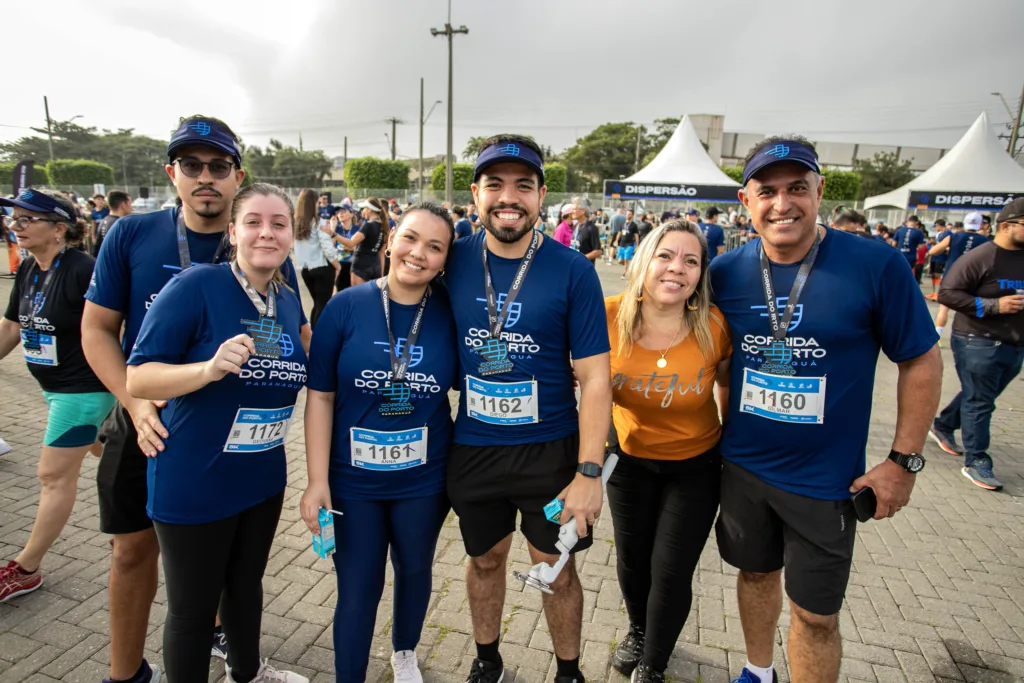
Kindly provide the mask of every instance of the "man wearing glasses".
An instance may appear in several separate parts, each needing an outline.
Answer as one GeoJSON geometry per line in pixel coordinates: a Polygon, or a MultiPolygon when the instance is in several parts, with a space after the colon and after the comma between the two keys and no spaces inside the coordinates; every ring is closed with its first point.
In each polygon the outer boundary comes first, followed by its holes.
{"type": "Polygon", "coordinates": [[[992,459],[988,452],[990,444],[990,423],[996,399],[1019,373],[1024,361],[1024,198],[1018,198],[1005,206],[997,217],[997,231],[992,241],[981,244],[959,258],[942,281],[938,297],[939,303],[957,312],[953,323],[951,343],[957,373],[961,383],[961,390],[933,423],[931,435],[947,453],[965,456],[962,474],[974,484],[986,490],[1000,490],[1004,485],[994,476],[992,459]],[[954,433],[958,428],[961,432],[963,449],[955,443],[954,433]]]}
{"type": "MultiPolygon", "coordinates": [[[[97,476],[101,532],[114,535],[109,587],[111,682],[158,683],[161,674],[144,660],[143,653],[151,604],[157,590],[159,545],[147,512],[147,453],[158,454],[168,433],[158,414],[164,403],[132,398],[126,391],[126,361],[153,300],[172,277],[194,265],[226,261],[230,249],[226,236],[232,202],[244,176],[238,138],[224,122],[210,117],[194,116],[181,120],[169,143],[166,171],[182,202],[182,207],[122,218],[110,229],[99,252],[82,319],[82,348],[94,372],[119,401],[103,426],[104,450],[97,476]]],[[[294,268],[288,261],[282,269],[294,291],[298,291],[294,268]]]]}

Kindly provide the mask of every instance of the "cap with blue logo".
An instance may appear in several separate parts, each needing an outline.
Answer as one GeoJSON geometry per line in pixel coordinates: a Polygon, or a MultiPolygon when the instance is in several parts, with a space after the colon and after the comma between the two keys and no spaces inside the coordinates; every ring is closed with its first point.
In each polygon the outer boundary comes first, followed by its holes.
{"type": "Polygon", "coordinates": [[[0,198],[0,206],[18,207],[31,212],[55,214],[71,222],[77,219],[59,202],[47,194],[29,189],[25,189],[15,199],[0,198]]]}
{"type": "Polygon", "coordinates": [[[762,170],[773,164],[781,162],[795,162],[805,166],[816,173],[822,173],[816,152],[806,144],[796,140],[781,140],[772,145],[761,150],[745,165],[743,175],[743,185],[745,186],[749,180],[762,170]]]}
{"type": "Polygon", "coordinates": [[[194,119],[183,122],[172,136],[167,149],[169,161],[173,162],[176,158],[176,152],[186,146],[203,146],[212,148],[230,155],[240,169],[242,161],[242,153],[232,134],[225,127],[222,123],[212,119],[194,119]]]}
{"type": "Polygon", "coordinates": [[[475,183],[485,169],[498,163],[511,162],[520,163],[527,166],[538,174],[540,186],[544,186],[544,170],[542,158],[529,147],[511,142],[503,142],[489,146],[478,156],[474,172],[473,179],[475,183]]]}
{"type": "Polygon", "coordinates": [[[980,230],[982,223],[982,214],[979,212],[969,212],[965,217],[963,222],[965,230],[970,231],[976,231],[980,230]]]}

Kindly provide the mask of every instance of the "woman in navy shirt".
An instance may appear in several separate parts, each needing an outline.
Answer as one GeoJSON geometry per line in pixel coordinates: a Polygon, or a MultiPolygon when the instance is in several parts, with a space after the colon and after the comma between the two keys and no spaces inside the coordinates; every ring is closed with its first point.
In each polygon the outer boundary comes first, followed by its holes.
{"type": "Polygon", "coordinates": [[[336,680],[340,683],[362,683],[365,678],[376,613],[384,586],[387,555],[390,546],[395,582],[391,661],[396,683],[417,683],[422,680],[415,655],[430,596],[433,555],[440,529],[450,507],[445,492],[445,465],[453,431],[448,393],[457,377],[456,335],[447,291],[432,283],[443,268],[455,234],[449,213],[436,204],[422,203],[408,209],[388,240],[389,276],[344,290],[330,301],[319,321],[311,345],[305,431],[309,485],[301,501],[301,515],[312,533],[319,533],[318,509],[334,509],[344,514],[335,519],[336,552],[334,558],[338,579],[338,595],[334,626],[336,680]]]}
{"type": "Polygon", "coordinates": [[[161,416],[169,434],[162,449],[148,461],[148,512],[154,523],[162,553],[169,609],[164,630],[164,661],[169,683],[192,683],[208,677],[211,638],[218,609],[229,648],[226,680],[230,683],[308,683],[307,677],[274,669],[260,659],[259,645],[262,605],[262,580],[282,506],[286,481],[285,438],[298,393],[306,381],[307,352],[300,340],[306,328],[297,294],[285,285],[280,270],[294,242],[293,206],[283,189],[258,182],[240,191],[234,199],[229,234],[235,253],[230,264],[194,266],[172,279],[159,293],[145,319],[128,363],[127,389],[135,398],[169,401],[161,416]]]}

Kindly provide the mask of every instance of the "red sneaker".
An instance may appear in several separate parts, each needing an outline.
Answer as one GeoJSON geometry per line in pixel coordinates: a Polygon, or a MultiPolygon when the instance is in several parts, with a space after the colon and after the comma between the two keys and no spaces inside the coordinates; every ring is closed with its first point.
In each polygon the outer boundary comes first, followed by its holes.
{"type": "Polygon", "coordinates": [[[24,573],[19,565],[13,560],[5,567],[0,568],[0,604],[12,598],[32,592],[41,587],[42,583],[41,573],[38,569],[34,572],[29,574],[24,573]]]}

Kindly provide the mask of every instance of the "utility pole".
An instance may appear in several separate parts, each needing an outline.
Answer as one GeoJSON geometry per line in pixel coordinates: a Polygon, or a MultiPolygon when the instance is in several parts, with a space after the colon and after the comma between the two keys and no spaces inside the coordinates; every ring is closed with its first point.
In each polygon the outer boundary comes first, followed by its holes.
{"type": "Polygon", "coordinates": [[[1008,151],[1012,159],[1016,157],[1016,146],[1020,130],[1024,116],[1024,89],[1023,88],[1018,104],[1017,113],[1010,136],[1008,151]]]}
{"type": "Polygon", "coordinates": [[[468,34],[469,30],[464,24],[455,30],[451,24],[451,0],[448,0],[448,19],[443,30],[431,28],[431,36],[443,35],[447,37],[448,43],[448,111],[447,132],[445,201],[449,208],[452,206],[453,186],[453,38],[455,34],[468,34]]]}
{"type": "Polygon", "coordinates": [[[53,144],[52,125],[48,107],[48,98],[44,94],[44,107],[46,118],[48,138],[49,157],[50,161],[54,160],[53,144]]]}
{"type": "Polygon", "coordinates": [[[346,166],[347,164],[347,136],[344,136],[343,151],[343,169],[345,164],[346,166]]]}
{"type": "Polygon", "coordinates": [[[122,161],[123,173],[124,187],[126,194],[128,191],[128,181],[126,161],[126,157],[125,153],[122,153],[122,161]]]}
{"type": "Polygon", "coordinates": [[[404,124],[404,121],[396,117],[390,117],[384,121],[389,122],[392,124],[392,132],[390,137],[391,157],[392,161],[396,159],[396,128],[397,124],[404,124]]]}

